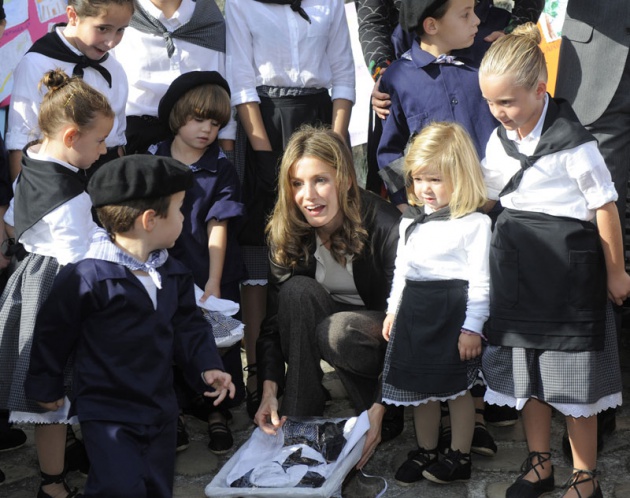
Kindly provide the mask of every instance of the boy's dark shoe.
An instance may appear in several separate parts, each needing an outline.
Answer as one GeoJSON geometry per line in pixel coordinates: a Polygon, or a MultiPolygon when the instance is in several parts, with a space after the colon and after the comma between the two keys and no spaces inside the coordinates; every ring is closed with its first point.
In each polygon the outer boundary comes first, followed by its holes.
{"type": "Polygon", "coordinates": [[[209,440],[208,447],[210,451],[218,455],[228,452],[233,446],[234,442],[232,433],[228,426],[229,421],[232,419],[232,413],[227,409],[223,408],[219,408],[212,411],[208,417],[208,430],[209,440]]]}
{"type": "Polygon", "coordinates": [[[391,440],[401,434],[404,428],[404,406],[385,405],[386,411],[383,417],[381,431],[381,442],[386,442],[391,440]]]}
{"type": "Polygon", "coordinates": [[[501,406],[485,403],[484,420],[491,425],[501,427],[505,427],[515,425],[518,419],[518,411],[514,408],[507,406],[501,406]]]}
{"type": "Polygon", "coordinates": [[[190,441],[188,433],[184,423],[181,416],[178,418],[177,425],[176,448],[176,452],[182,451],[188,448],[190,441]]]}
{"type": "Polygon", "coordinates": [[[471,452],[484,456],[491,457],[495,455],[497,451],[497,446],[492,436],[484,425],[477,423],[474,430],[471,448],[471,452]]]}
{"type": "Polygon", "coordinates": [[[26,434],[21,429],[11,428],[7,430],[0,432],[0,452],[16,449],[24,445],[27,439],[26,434]]]}
{"type": "Polygon", "coordinates": [[[71,426],[69,424],[67,430],[65,457],[65,468],[64,472],[77,471],[87,477],[90,467],[89,459],[84,444],[81,440],[77,439],[71,426]]]}

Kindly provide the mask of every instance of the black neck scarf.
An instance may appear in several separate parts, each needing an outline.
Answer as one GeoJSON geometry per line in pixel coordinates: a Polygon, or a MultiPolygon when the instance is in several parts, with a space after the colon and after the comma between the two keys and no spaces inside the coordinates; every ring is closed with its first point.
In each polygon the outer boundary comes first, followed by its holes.
{"type": "Polygon", "coordinates": [[[46,215],[69,200],[79,195],[86,190],[87,182],[86,170],[80,169],[77,173],[60,164],[50,161],[43,161],[28,157],[27,152],[28,144],[22,154],[22,169],[17,181],[15,193],[15,220],[16,240],[18,240],[24,232],[33,226],[46,215]]]}
{"type": "Polygon", "coordinates": [[[254,0],[261,3],[285,5],[289,5],[293,11],[298,13],[302,18],[311,23],[311,21],[308,15],[305,10],[301,6],[301,0],[254,0]]]}
{"type": "MultiPolygon", "coordinates": [[[[108,59],[109,53],[105,54],[100,60],[94,60],[89,58],[84,55],[78,55],[67,46],[57,33],[56,29],[53,30],[36,41],[28,51],[29,52],[39,53],[46,56],[63,62],[74,63],[73,75],[82,78],[86,67],[91,67],[100,73],[107,82],[110,88],[112,87],[112,78],[110,72],[104,67],[100,65],[108,59]]],[[[53,28],[64,26],[66,24],[57,24],[53,28]]]]}
{"type": "Polygon", "coordinates": [[[138,31],[164,37],[168,58],[172,57],[175,49],[173,39],[180,39],[198,46],[224,53],[226,49],[226,31],[225,20],[215,2],[211,0],[196,0],[192,19],[171,32],[156,18],[152,16],[141,6],[137,4],[129,25],[138,31]]]}
{"type": "Polygon", "coordinates": [[[405,232],[405,245],[408,241],[408,239],[416,225],[426,223],[432,221],[445,221],[451,219],[451,214],[450,207],[447,206],[429,214],[425,212],[424,207],[418,206],[409,206],[402,217],[408,219],[413,219],[412,223],[408,226],[405,232]]]}
{"type": "Polygon", "coordinates": [[[540,139],[532,156],[527,156],[519,152],[516,143],[508,138],[504,126],[499,126],[497,130],[498,136],[507,155],[520,161],[520,168],[508,182],[500,193],[499,197],[509,194],[517,189],[521,181],[524,172],[543,156],[570,149],[591,141],[596,140],[580,123],[569,103],[562,99],[553,99],[549,96],[547,112],[544,121],[540,139]]]}

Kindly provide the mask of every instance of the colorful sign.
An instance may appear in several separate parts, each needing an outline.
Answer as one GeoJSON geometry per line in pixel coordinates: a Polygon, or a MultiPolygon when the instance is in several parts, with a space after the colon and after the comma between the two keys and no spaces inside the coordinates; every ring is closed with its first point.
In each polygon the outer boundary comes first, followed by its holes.
{"type": "Polygon", "coordinates": [[[3,4],[7,21],[7,25],[3,36],[0,40],[0,94],[0,106],[7,106],[13,85],[13,71],[18,62],[34,42],[49,31],[52,25],[66,20],[67,0],[4,0],[3,4]]]}

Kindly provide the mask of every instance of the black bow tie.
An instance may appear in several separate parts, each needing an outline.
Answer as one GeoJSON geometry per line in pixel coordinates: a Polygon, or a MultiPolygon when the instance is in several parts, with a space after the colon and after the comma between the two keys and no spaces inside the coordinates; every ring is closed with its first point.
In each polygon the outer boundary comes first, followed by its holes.
{"type": "Polygon", "coordinates": [[[426,223],[432,221],[442,221],[449,220],[451,216],[450,207],[447,206],[432,213],[428,214],[425,211],[423,207],[414,206],[410,206],[404,213],[403,218],[412,219],[412,223],[408,226],[405,232],[405,244],[407,243],[408,239],[416,225],[426,223]]]}

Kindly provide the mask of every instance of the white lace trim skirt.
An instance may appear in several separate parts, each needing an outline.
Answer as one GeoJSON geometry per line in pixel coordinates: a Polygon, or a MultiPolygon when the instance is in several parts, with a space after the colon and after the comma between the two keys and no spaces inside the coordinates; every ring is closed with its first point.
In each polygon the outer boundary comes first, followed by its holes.
{"type": "Polygon", "coordinates": [[[617,345],[617,336],[612,307],[609,302],[606,312],[606,325],[604,349],[599,351],[553,351],[495,346],[486,346],[482,359],[482,371],[488,387],[485,398],[488,403],[514,407],[521,409],[529,398],[538,399],[556,408],[563,414],[576,417],[593,415],[605,409],[621,405],[622,380],[617,345]]]}
{"type": "Polygon", "coordinates": [[[77,416],[68,417],[71,404],[67,396],[65,396],[63,406],[55,411],[50,411],[42,413],[35,413],[19,411],[11,411],[9,421],[15,423],[20,423],[49,424],[54,423],[71,424],[75,424],[79,423],[77,416]]]}

